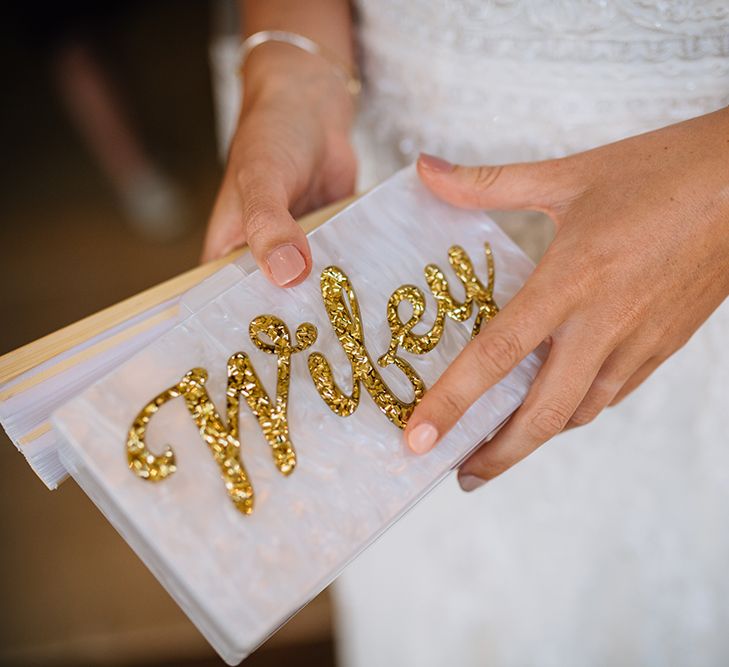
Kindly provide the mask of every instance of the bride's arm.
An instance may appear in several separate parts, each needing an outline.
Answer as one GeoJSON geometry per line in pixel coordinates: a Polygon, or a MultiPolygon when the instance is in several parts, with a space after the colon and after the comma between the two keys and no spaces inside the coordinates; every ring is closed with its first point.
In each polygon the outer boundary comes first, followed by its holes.
{"type": "Polygon", "coordinates": [[[527,354],[546,339],[552,343],[549,354],[524,403],[498,435],[464,463],[459,476],[463,489],[470,490],[507,469],[567,426],[586,424],[641,384],[655,368],[681,347],[729,294],[729,108],[563,159],[536,163],[469,168],[450,165],[436,158],[421,157],[418,167],[422,179],[436,195],[460,207],[544,210],[556,224],[556,237],[532,276],[509,304],[469,344],[428,393],[412,415],[405,434],[412,449],[427,452],[485,390],[499,381],[527,354]]]}
{"type": "Polygon", "coordinates": [[[276,284],[290,286],[304,279],[311,268],[311,256],[306,237],[292,217],[351,194],[354,184],[356,165],[348,136],[354,111],[353,101],[341,76],[341,68],[353,67],[352,18],[347,0],[250,0],[240,4],[245,36],[261,31],[278,30],[296,33],[316,42],[326,55],[316,55],[286,43],[269,41],[253,49],[245,61],[243,106],[223,179],[209,222],[203,259],[213,259],[247,242],[262,271],[276,284]]]}

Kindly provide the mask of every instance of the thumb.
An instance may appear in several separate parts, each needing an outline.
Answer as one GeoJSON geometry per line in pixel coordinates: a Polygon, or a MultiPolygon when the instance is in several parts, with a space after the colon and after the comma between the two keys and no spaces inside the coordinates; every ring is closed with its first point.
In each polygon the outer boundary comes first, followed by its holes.
{"type": "Polygon", "coordinates": [[[310,272],[312,262],[310,250],[305,233],[288,211],[288,198],[282,183],[276,183],[276,175],[262,169],[254,176],[225,177],[210,219],[203,255],[203,262],[222,256],[234,248],[247,243],[256,263],[269,280],[278,286],[291,287],[303,281],[310,272]]]}
{"type": "Polygon", "coordinates": [[[241,183],[240,189],[243,213],[246,241],[260,269],[272,283],[282,287],[292,287],[303,281],[310,273],[312,262],[310,249],[305,233],[289,212],[288,207],[288,196],[278,189],[271,187],[273,176],[260,180],[256,177],[241,183]]]}
{"type": "Polygon", "coordinates": [[[566,177],[569,167],[567,160],[551,160],[538,162],[491,166],[486,165],[471,167],[454,165],[440,158],[422,153],[417,161],[417,169],[422,181],[438,198],[462,208],[497,209],[505,210],[516,209],[533,209],[549,212],[557,202],[564,198],[566,189],[566,177]]]}
{"type": "Polygon", "coordinates": [[[207,262],[221,258],[233,250],[245,244],[245,229],[243,223],[242,208],[239,196],[232,177],[226,174],[215,201],[208,224],[201,258],[201,262],[207,262]]]}

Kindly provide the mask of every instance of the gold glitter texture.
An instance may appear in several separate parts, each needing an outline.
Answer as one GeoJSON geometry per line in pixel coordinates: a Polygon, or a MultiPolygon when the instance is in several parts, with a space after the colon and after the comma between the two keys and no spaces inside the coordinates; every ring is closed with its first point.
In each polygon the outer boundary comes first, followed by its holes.
{"type": "Polygon", "coordinates": [[[253,490],[244,467],[240,459],[240,444],[223,422],[208,394],[204,385],[207,380],[207,370],[200,368],[194,368],[186,373],[178,383],[155,398],[140,411],[129,432],[127,443],[127,456],[130,469],[143,479],[157,481],[167,478],[176,470],[175,458],[172,450],[168,445],[161,456],[156,456],[150,452],[145,443],[145,430],[150,419],[164,403],[182,395],[203,439],[207,443],[219,467],[227,490],[236,507],[246,515],[253,511],[253,490]]]}
{"type": "Polygon", "coordinates": [[[323,301],[329,320],[346,356],[350,363],[352,375],[352,394],[346,394],[336,384],[330,364],[322,354],[315,352],[309,356],[308,364],[311,377],[320,396],[332,411],[343,417],[353,414],[359,404],[362,385],[379,408],[391,422],[400,428],[405,428],[407,421],[415,406],[424,395],[425,386],[423,381],[406,361],[393,355],[391,363],[403,372],[413,388],[414,398],[410,401],[404,401],[398,398],[386,384],[375,367],[365,346],[364,333],[358,301],[350,280],[342,270],[335,266],[329,266],[322,272],[320,284],[323,301]]]}
{"type": "MultiPolygon", "coordinates": [[[[309,372],[319,395],[335,414],[345,417],[353,414],[358,407],[363,387],[388,419],[402,429],[425,392],[425,385],[410,364],[396,354],[400,348],[419,356],[433,350],[442,338],[446,316],[460,323],[468,320],[477,309],[471,336],[476,337],[483,324],[499,313],[494,298],[494,264],[491,246],[485,243],[488,283],[485,287],[476,275],[470,258],[461,246],[452,246],[448,253],[449,262],[466,294],[462,303],[452,296],[444,271],[432,263],[424,269],[425,280],[437,305],[436,317],[429,331],[422,334],[413,333],[412,329],[422,320],[426,307],[424,292],[414,285],[404,285],[395,290],[388,301],[386,315],[392,337],[387,352],[377,360],[381,367],[393,365],[405,375],[413,390],[413,400],[400,400],[386,384],[373,363],[365,346],[364,330],[357,296],[347,275],[335,265],[322,271],[320,282],[323,303],[334,332],[351,366],[352,392],[348,395],[337,386],[330,363],[321,353],[315,352],[308,357],[309,372]],[[399,314],[400,303],[409,302],[412,313],[404,323],[399,314]]],[[[127,456],[129,467],[140,478],[151,481],[164,480],[175,472],[177,466],[174,451],[168,445],[159,456],[148,449],[145,438],[149,421],[162,406],[175,398],[182,397],[203,439],[209,447],[218,465],[228,493],[237,509],[247,515],[253,511],[254,492],[240,456],[239,413],[241,395],[255,417],[270,448],[275,465],[286,476],[296,467],[296,454],[290,438],[287,414],[292,355],[307,349],[317,340],[317,330],[311,323],[303,323],[296,329],[294,342],[285,323],[274,315],[260,315],[249,324],[251,342],[261,351],[277,357],[277,377],[275,401],[267,394],[247,354],[239,351],[229,358],[227,368],[227,425],[221,418],[206,390],[207,370],[194,367],[176,384],[157,395],[138,413],[127,435],[127,456]]]]}
{"type": "Polygon", "coordinates": [[[239,395],[243,396],[250,410],[256,417],[265,438],[271,448],[275,464],[284,475],[291,474],[296,464],[296,455],[290,439],[287,416],[291,358],[292,354],[305,350],[315,342],[317,337],[316,328],[309,323],[301,324],[296,331],[296,344],[292,344],[289,331],[284,322],[272,315],[263,315],[256,318],[250,323],[249,334],[254,345],[266,353],[277,356],[277,369],[276,402],[272,402],[262,385],[248,356],[242,352],[234,354],[228,361],[227,412],[232,434],[238,438],[239,395]],[[264,334],[271,342],[265,342],[259,337],[264,334]]]}
{"type": "Polygon", "coordinates": [[[252,342],[264,352],[276,355],[278,372],[276,400],[272,401],[263,387],[248,356],[244,353],[235,353],[228,361],[227,408],[228,425],[223,422],[206,390],[207,370],[198,368],[188,371],[180,382],[158,395],[140,411],[129,432],[127,442],[127,456],[130,469],[142,479],[158,481],[166,478],[177,470],[174,453],[168,445],[160,456],[155,455],[146,447],[145,436],[148,422],[161,406],[170,400],[182,395],[203,440],[207,443],[220,469],[227,491],[237,509],[245,514],[253,512],[254,492],[240,457],[239,428],[239,395],[243,396],[251,412],[255,415],[272,452],[275,464],[284,475],[291,474],[296,464],[296,455],[289,436],[287,413],[291,354],[307,349],[316,339],[316,328],[308,323],[301,324],[296,331],[296,343],[292,344],[288,328],[278,317],[263,314],[251,322],[249,331],[252,342]],[[264,334],[270,342],[260,339],[264,334]]]}
{"type": "Polygon", "coordinates": [[[442,270],[434,264],[428,265],[424,271],[425,278],[437,306],[436,317],[430,330],[422,334],[416,334],[411,331],[422,319],[426,306],[424,294],[420,289],[412,285],[403,285],[392,294],[387,305],[387,319],[391,332],[391,341],[387,352],[379,358],[378,362],[382,368],[392,363],[399,347],[418,356],[434,349],[442,337],[446,316],[458,322],[467,321],[471,316],[475,304],[477,313],[472,332],[472,338],[478,334],[483,324],[493,318],[498,313],[498,307],[493,297],[495,271],[492,251],[489,243],[485,243],[488,283],[485,288],[478,278],[468,254],[459,246],[455,245],[450,248],[448,254],[449,262],[465,291],[464,302],[457,301],[451,294],[448,282],[442,270]],[[399,314],[399,306],[404,301],[410,303],[412,312],[406,323],[402,321],[399,314]]]}

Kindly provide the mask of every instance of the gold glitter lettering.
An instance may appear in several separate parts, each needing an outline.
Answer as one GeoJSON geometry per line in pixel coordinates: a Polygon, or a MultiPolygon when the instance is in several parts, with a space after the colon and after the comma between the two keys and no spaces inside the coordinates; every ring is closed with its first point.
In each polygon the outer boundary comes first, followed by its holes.
{"type": "Polygon", "coordinates": [[[289,436],[287,413],[291,354],[307,349],[316,339],[316,329],[309,323],[302,324],[296,331],[296,344],[292,345],[288,328],[279,318],[270,315],[256,317],[250,324],[249,333],[254,344],[263,351],[277,356],[277,386],[276,399],[273,403],[260,381],[248,356],[243,352],[232,355],[228,362],[227,407],[227,426],[222,420],[206,390],[207,370],[199,368],[191,369],[177,384],[158,395],[140,411],[128,434],[127,453],[129,466],[139,477],[152,481],[161,481],[176,471],[175,454],[168,445],[160,456],[156,456],[147,448],[145,440],[146,429],[150,419],[163,404],[179,396],[183,397],[203,439],[208,445],[219,467],[227,490],[236,507],[245,514],[252,513],[254,498],[253,489],[240,456],[239,427],[239,395],[243,396],[251,411],[256,417],[271,450],[277,468],[287,476],[296,466],[296,455],[289,436]],[[267,336],[271,342],[260,339],[261,334],[267,336]]]}
{"type": "MultiPolygon", "coordinates": [[[[409,363],[397,355],[400,347],[410,353],[421,355],[433,350],[442,338],[446,316],[458,322],[466,322],[477,308],[471,337],[476,336],[485,322],[493,318],[499,310],[494,298],[494,264],[491,246],[486,242],[485,247],[489,283],[485,287],[476,275],[470,258],[461,246],[452,246],[448,252],[449,262],[466,293],[461,303],[451,295],[448,281],[440,268],[432,263],[424,269],[425,280],[437,305],[436,317],[430,329],[421,335],[411,331],[422,320],[426,307],[424,292],[414,285],[403,285],[393,292],[387,304],[387,320],[391,335],[389,349],[377,360],[381,367],[393,365],[405,375],[413,390],[413,400],[400,400],[386,384],[373,363],[365,346],[363,325],[357,296],[347,275],[334,265],[321,273],[320,285],[324,306],[333,329],[351,366],[352,390],[349,395],[337,385],[330,363],[320,352],[313,352],[308,359],[309,373],[320,396],[335,414],[345,417],[354,413],[359,404],[362,386],[393,425],[404,428],[414,408],[425,393],[425,384],[409,363]],[[399,307],[403,301],[410,303],[412,311],[406,323],[400,318],[399,307]]],[[[303,323],[296,330],[294,343],[286,324],[274,315],[260,315],[249,324],[249,336],[259,350],[277,357],[277,377],[275,402],[266,392],[246,352],[234,353],[227,362],[226,422],[221,418],[206,389],[207,370],[194,367],[176,384],[157,395],[138,413],[127,435],[127,456],[129,467],[140,478],[151,481],[164,480],[176,471],[177,463],[172,447],[166,446],[161,454],[156,455],[146,446],[146,432],[150,419],[167,402],[182,396],[203,440],[208,445],[219,468],[229,495],[238,510],[245,514],[253,512],[254,492],[241,458],[239,412],[241,395],[255,417],[269,446],[276,466],[283,475],[290,475],[296,467],[296,454],[290,438],[287,412],[290,384],[292,354],[308,349],[317,339],[317,330],[311,323],[303,323]]]]}
{"type": "Polygon", "coordinates": [[[413,285],[403,285],[392,294],[387,304],[387,319],[391,332],[391,341],[387,352],[377,362],[384,367],[392,363],[399,347],[413,354],[424,354],[434,349],[442,337],[446,315],[459,323],[471,318],[474,303],[478,311],[472,331],[472,338],[478,334],[483,324],[494,317],[499,309],[493,297],[494,281],[494,265],[491,247],[487,242],[485,248],[489,284],[485,288],[476,275],[472,262],[461,246],[452,246],[448,253],[449,262],[465,290],[465,300],[459,303],[452,295],[445,275],[438,266],[431,264],[424,269],[425,278],[437,305],[436,317],[430,330],[422,334],[416,334],[411,331],[422,319],[425,309],[425,298],[422,291],[413,285]],[[401,320],[398,309],[403,300],[411,303],[412,313],[406,323],[401,320]]]}
{"type": "Polygon", "coordinates": [[[320,284],[325,308],[335,333],[350,363],[352,372],[352,392],[349,396],[337,386],[330,364],[322,354],[316,352],[311,354],[308,361],[310,374],[319,394],[331,410],[340,416],[348,416],[354,413],[359,404],[362,385],[389,420],[400,428],[404,428],[411,413],[425,392],[425,385],[415,371],[405,360],[393,355],[391,363],[403,372],[413,388],[414,398],[408,402],[399,399],[385,383],[373,363],[365,346],[364,333],[358,301],[348,277],[339,267],[329,266],[322,272],[320,284]]]}
{"type": "Polygon", "coordinates": [[[246,515],[253,511],[253,490],[246,471],[240,459],[240,444],[224,423],[210,398],[204,385],[207,380],[207,370],[200,368],[194,368],[186,373],[180,382],[160,394],[142,409],[130,429],[127,442],[127,456],[130,469],[143,479],[157,481],[167,478],[176,470],[175,455],[168,445],[161,456],[156,456],[149,451],[145,442],[146,427],[151,417],[166,401],[182,396],[203,440],[207,443],[219,467],[228,493],[237,509],[246,515]]]}
{"type": "Polygon", "coordinates": [[[275,464],[284,475],[290,474],[296,466],[296,455],[289,437],[287,412],[290,377],[291,355],[306,349],[314,343],[317,337],[316,327],[308,323],[301,324],[296,331],[296,344],[292,345],[289,331],[283,321],[273,315],[263,315],[256,318],[250,323],[249,332],[252,342],[263,351],[277,356],[277,369],[276,402],[272,402],[262,385],[248,356],[242,352],[234,354],[228,362],[227,414],[233,436],[238,437],[239,394],[243,396],[252,412],[258,420],[261,429],[271,449],[275,464]],[[262,333],[272,342],[266,342],[259,338],[262,333]]]}

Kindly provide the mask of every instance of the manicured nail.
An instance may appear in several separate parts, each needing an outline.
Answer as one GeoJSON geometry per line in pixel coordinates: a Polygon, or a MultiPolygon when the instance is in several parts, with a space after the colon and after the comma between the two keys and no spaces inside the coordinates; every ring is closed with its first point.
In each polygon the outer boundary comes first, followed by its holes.
{"type": "Polygon", "coordinates": [[[271,251],[266,260],[268,267],[275,282],[280,286],[284,286],[293,281],[301,275],[305,268],[306,262],[300,251],[293,244],[285,244],[271,251]]]}
{"type": "Polygon", "coordinates": [[[408,444],[411,450],[418,454],[423,454],[431,450],[434,446],[438,437],[438,431],[432,424],[425,422],[416,426],[408,435],[408,444]]]}
{"type": "Polygon", "coordinates": [[[419,157],[419,164],[429,170],[440,173],[449,173],[453,171],[454,165],[447,161],[439,157],[425,153],[421,153],[419,157]]]}
{"type": "Polygon", "coordinates": [[[460,486],[463,491],[467,492],[471,492],[477,489],[485,484],[486,480],[483,479],[471,474],[465,474],[461,475],[460,472],[458,476],[458,481],[460,486]]]}

